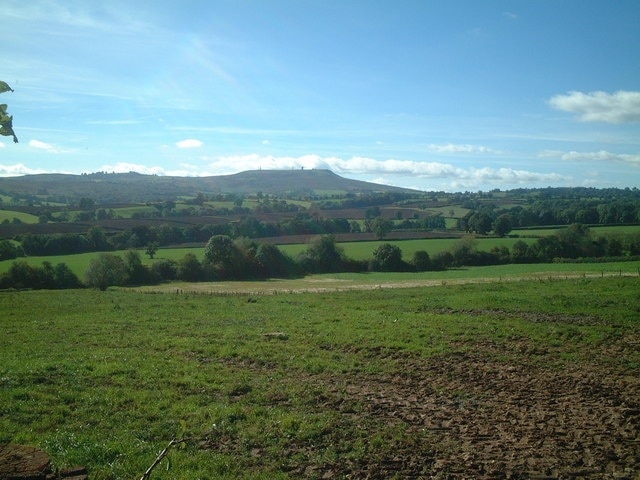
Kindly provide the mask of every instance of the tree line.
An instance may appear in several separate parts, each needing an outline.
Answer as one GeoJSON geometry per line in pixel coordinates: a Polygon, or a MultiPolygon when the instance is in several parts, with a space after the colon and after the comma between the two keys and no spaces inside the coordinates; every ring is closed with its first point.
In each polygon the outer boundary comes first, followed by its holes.
{"type": "Polygon", "coordinates": [[[279,222],[268,222],[262,221],[253,216],[242,217],[239,221],[216,224],[190,225],[182,227],[176,225],[164,224],[158,226],[138,225],[126,230],[109,235],[99,226],[90,227],[85,233],[45,234],[27,234],[17,237],[16,241],[0,240],[0,261],[23,256],[50,256],[145,247],[152,243],[161,246],[206,242],[212,235],[225,235],[235,238],[245,237],[254,239],[258,238],[294,235],[316,235],[346,233],[372,232],[381,240],[392,230],[434,230],[445,229],[445,220],[441,215],[427,217],[423,219],[406,219],[397,223],[379,216],[366,218],[362,223],[344,218],[330,218],[304,213],[299,213],[293,217],[284,219],[279,222]]]}
{"type": "Polygon", "coordinates": [[[506,207],[497,207],[492,203],[474,204],[468,205],[471,209],[464,217],[458,220],[458,228],[462,230],[485,234],[494,229],[495,223],[498,219],[504,223],[503,227],[515,228],[543,226],[568,225],[576,223],[596,225],[631,224],[640,223],[640,202],[637,196],[630,195],[611,199],[593,198],[560,198],[532,200],[529,204],[506,207]]]}
{"type": "MultiPolygon", "coordinates": [[[[316,273],[383,271],[413,272],[445,270],[449,268],[512,263],[546,263],[556,261],[571,261],[640,259],[640,233],[603,236],[594,236],[588,228],[581,224],[574,224],[553,235],[540,238],[529,244],[521,240],[516,241],[512,247],[498,246],[486,251],[478,250],[478,239],[470,235],[462,238],[449,249],[431,256],[425,251],[416,251],[410,259],[404,259],[400,247],[390,243],[381,244],[373,251],[370,260],[355,260],[347,257],[332,235],[317,236],[298,256],[290,257],[273,244],[260,242],[244,237],[235,238],[222,234],[216,234],[210,237],[205,246],[203,261],[190,252],[178,260],[158,259],[144,266],[139,251],[132,249],[121,255],[104,251],[90,262],[82,281],[64,264],[53,265],[44,261],[41,267],[30,266],[23,260],[15,261],[8,271],[0,276],[0,288],[76,288],[87,286],[104,290],[110,286],[140,285],[179,280],[192,282],[293,277],[316,273]]],[[[152,257],[156,249],[147,249],[147,253],[152,257]]]]}

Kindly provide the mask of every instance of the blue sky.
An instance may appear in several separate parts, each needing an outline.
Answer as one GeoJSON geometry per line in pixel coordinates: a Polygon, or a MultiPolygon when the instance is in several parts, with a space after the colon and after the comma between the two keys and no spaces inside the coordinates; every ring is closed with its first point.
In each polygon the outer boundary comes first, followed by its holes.
{"type": "Polygon", "coordinates": [[[2,94],[0,101],[9,105],[20,144],[0,136],[0,176],[56,172],[134,171],[164,175],[222,175],[250,169],[328,168],[345,177],[425,190],[466,191],[554,186],[640,187],[640,3],[636,0],[525,0],[515,1],[439,0],[199,0],[163,1],[3,0],[0,10],[3,43],[0,52],[0,77],[16,90],[2,94]]]}

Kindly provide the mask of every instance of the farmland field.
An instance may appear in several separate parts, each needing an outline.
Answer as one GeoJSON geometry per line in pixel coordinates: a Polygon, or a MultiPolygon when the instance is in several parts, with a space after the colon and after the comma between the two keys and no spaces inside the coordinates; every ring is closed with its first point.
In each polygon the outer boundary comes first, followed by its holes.
{"type": "Polygon", "coordinates": [[[6,221],[12,222],[15,219],[17,219],[23,223],[38,223],[38,217],[34,215],[16,211],[0,209],[0,223],[6,221]]]}
{"type": "Polygon", "coordinates": [[[52,456],[56,466],[86,465],[91,479],[139,478],[171,439],[182,439],[153,472],[152,479],[437,478],[636,478],[640,472],[640,280],[637,274],[598,278],[541,276],[534,280],[456,284],[443,282],[431,287],[297,293],[280,290],[278,295],[228,294],[143,293],[134,289],[0,292],[0,440],[39,446],[52,456]]]}
{"type": "MultiPolygon", "coordinates": [[[[625,226],[617,225],[610,225],[602,226],[596,225],[594,226],[590,226],[589,229],[594,237],[604,235],[640,234],[640,226],[636,225],[629,225],[625,226]]],[[[538,228],[514,229],[510,234],[519,235],[523,237],[536,237],[552,235],[566,228],[566,226],[559,226],[561,227],[538,228]]]]}
{"type": "MultiPolygon", "coordinates": [[[[373,252],[378,246],[388,243],[395,245],[401,248],[404,260],[410,261],[415,252],[420,250],[424,250],[431,256],[443,251],[447,251],[460,240],[452,238],[450,239],[430,239],[408,240],[389,240],[358,242],[349,242],[339,243],[339,246],[343,248],[346,256],[358,260],[365,260],[373,258],[373,252]]],[[[532,238],[516,239],[512,238],[480,238],[476,240],[478,250],[488,251],[497,246],[505,246],[510,248],[513,244],[519,240],[532,243],[536,240],[532,238]]],[[[307,244],[291,244],[289,245],[280,245],[279,249],[293,257],[307,248],[307,244]]]]}

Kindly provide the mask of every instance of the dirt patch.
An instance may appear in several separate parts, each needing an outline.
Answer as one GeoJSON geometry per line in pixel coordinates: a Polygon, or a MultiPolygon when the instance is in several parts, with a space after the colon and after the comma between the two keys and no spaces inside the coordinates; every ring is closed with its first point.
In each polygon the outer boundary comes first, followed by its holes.
{"type": "Polygon", "coordinates": [[[311,293],[329,293],[343,291],[360,291],[405,288],[415,288],[501,282],[514,282],[532,280],[558,280],[612,277],[634,277],[638,274],[619,273],[611,274],[575,272],[538,272],[525,275],[467,278],[427,279],[410,279],[395,281],[385,281],[381,283],[374,283],[334,277],[318,279],[313,277],[306,277],[302,279],[271,279],[267,281],[200,282],[146,286],[132,289],[142,293],[153,294],[234,295],[265,295],[311,293]]]}
{"type": "Polygon", "coordinates": [[[630,478],[640,463],[640,429],[639,383],[636,378],[613,377],[582,370],[556,372],[523,366],[505,365],[476,353],[444,356],[422,364],[405,365],[408,373],[389,379],[354,382],[346,387],[347,395],[364,397],[365,413],[389,422],[402,422],[407,425],[407,434],[421,430],[431,432],[434,450],[430,474],[431,478],[446,478],[452,474],[460,474],[467,478],[528,478],[538,476],[553,478],[580,477],[600,478],[604,475],[630,478]]]}
{"type": "MultiPolygon", "coordinates": [[[[340,478],[521,479],[540,478],[640,479],[640,379],[635,374],[615,373],[596,363],[558,367],[540,366],[527,352],[517,364],[501,360],[495,346],[478,344],[474,350],[425,358],[400,352],[359,352],[371,359],[394,362],[396,373],[384,375],[311,375],[300,380],[325,393],[315,399],[314,410],[337,412],[338,424],[310,440],[293,439],[284,446],[283,458],[290,459],[282,468],[296,478],[340,478]],[[365,455],[351,455],[356,448],[364,449],[365,455]]],[[[238,454],[236,438],[217,435],[201,443],[201,447],[238,454]]],[[[258,460],[264,452],[258,444],[250,452],[258,460]]],[[[261,365],[242,365],[260,370],[261,365]]]]}
{"type": "Polygon", "coordinates": [[[433,313],[451,315],[480,316],[490,316],[496,319],[510,319],[516,317],[534,323],[546,323],[569,324],[585,326],[588,325],[609,325],[610,323],[604,318],[592,315],[573,314],[525,311],[521,311],[515,312],[503,310],[489,309],[464,309],[441,308],[432,310],[433,313]]]}
{"type": "MultiPolygon", "coordinates": [[[[364,407],[363,414],[388,423],[401,422],[407,426],[407,435],[429,433],[427,439],[432,444],[428,478],[633,478],[640,473],[640,382],[636,377],[612,376],[604,372],[575,368],[558,371],[534,368],[529,365],[507,365],[480,354],[467,353],[446,356],[424,361],[411,360],[402,365],[405,373],[389,378],[350,378],[341,393],[351,400],[358,397],[364,407]]],[[[415,476],[424,475],[423,464],[415,476]]]]}
{"type": "Polygon", "coordinates": [[[47,453],[35,447],[9,443],[7,444],[0,444],[0,479],[7,480],[87,480],[87,470],[83,467],[76,467],[54,472],[51,466],[51,461],[47,453]]]}

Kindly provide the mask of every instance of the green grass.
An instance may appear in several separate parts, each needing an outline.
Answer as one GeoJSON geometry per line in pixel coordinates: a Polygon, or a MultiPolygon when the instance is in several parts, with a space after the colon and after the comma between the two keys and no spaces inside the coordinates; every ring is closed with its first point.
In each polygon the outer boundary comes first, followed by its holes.
{"type": "Polygon", "coordinates": [[[48,256],[35,256],[23,257],[12,260],[8,260],[0,261],[0,273],[8,271],[14,261],[25,261],[30,265],[38,267],[42,265],[42,262],[49,262],[53,265],[60,263],[64,263],[77,275],[81,278],[90,263],[91,259],[99,255],[96,251],[90,253],[86,253],[70,255],[48,256]]]}
{"type": "MultiPolygon", "coordinates": [[[[624,234],[638,234],[640,231],[640,225],[628,225],[622,226],[614,225],[606,226],[592,226],[588,228],[594,236],[624,234]]],[[[565,226],[561,227],[538,228],[526,229],[515,229],[509,234],[514,235],[518,235],[524,237],[531,236],[535,237],[552,235],[568,227],[565,226]]]]}
{"type": "Polygon", "coordinates": [[[394,446],[413,439],[431,449],[429,435],[409,431],[407,425],[375,421],[363,414],[366,405],[345,390],[353,379],[392,378],[407,369],[403,359],[426,359],[455,352],[476,351],[476,347],[490,341],[510,362],[524,361],[516,351],[502,348],[514,340],[546,353],[535,358],[549,367],[580,363],[607,364],[610,372],[625,371],[631,377],[640,374],[640,351],[631,349],[622,357],[607,347],[638,336],[640,308],[637,278],[582,279],[460,285],[423,288],[258,296],[147,294],[125,289],[66,291],[5,292],[0,294],[0,440],[41,446],[51,455],[56,466],[87,465],[92,479],[139,478],[169,440],[183,436],[196,438],[173,450],[153,474],[154,479],[218,478],[223,479],[300,478],[306,466],[365,462],[393,456],[394,446]],[[584,324],[527,320],[532,313],[594,319],[584,324]],[[342,398],[338,411],[332,400],[342,398]]]}
{"type": "MultiPolygon", "coordinates": [[[[611,262],[609,263],[560,264],[522,264],[481,267],[472,267],[445,272],[403,273],[398,274],[409,281],[421,277],[447,278],[458,275],[456,272],[466,272],[461,275],[498,278],[504,275],[554,272],[558,273],[575,272],[582,274],[595,274],[612,272],[635,273],[638,268],[638,262],[611,262]]],[[[52,264],[65,263],[81,280],[92,258],[99,256],[99,251],[81,254],[52,256],[32,256],[16,259],[34,266],[41,266],[44,260],[52,264]]],[[[432,255],[450,247],[458,240],[448,240],[435,239],[431,240],[412,240],[389,242],[401,246],[404,260],[411,260],[414,251],[424,249],[432,255]]],[[[340,244],[348,257],[358,259],[367,259],[372,257],[373,249],[386,241],[379,242],[351,242],[340,244]]],[[[180,260],[187,253],[193,253],[201,262],[204,257],[204,247],[195,247],[191,248],[181,248],[159,249],[154,260],[163,259],[180,260]]],[[[511,245],[517,239],[480,239],[479,249],[487,249],[500,244],[511,245]]],[[[280,245],[281,250],[289,255],[294,256],[306,248],[306,244],[280,245]]],[[[0,273],[7,272],[15,260],[0,261],[0,273]]],[[[149,265],[154,261],[144,254],[144,250],[140,248],[139,252],[143,263],[149,265]]],[[[386,279],[396,273],[384,273],[386,279]]],[[[534,239],[524,239],[524,241],[534,241],[534,239]]],[[[113,252],[121,255],[125,252],[113,252]]],[[[364,274],[355,274],[361,278],[364,274]]]]}
{"type": "Polygon", "coordinates": [[[159,285],[138,287],[139,292],[173,292],[180,291],[200,293],[260,294],[278,292],[299,292],[303,291],[318,292],[329,292],[349,290],[405,288],[420,286],[435,286],[474,283],[508,282],[526,279],[539,281],[576,278],[581,279],[591,278],[640,276],[640,262],[616,262],[599,264],[522,264],[461,268],[438,272],[403,273],[399,272],[382,272],[315,274],[301,278],[285,279],[271,279],[264,281],[204,282],[197,283],[175,282],[159,285]]]}
{"type": "Polygon", "coordinates": [[[446,217],[456,219],[464,217],[470,210],[462,207],[458,205],[452,205],[448,206],[430,208],[426,209],[433,214],[441,214],[446,217]]]}
{"type": "Polygon", "coordinates": [[[22,223],[26,223],[31,224],[38,223],[39,219],[37,216],[21,212],[9,210],[0,209],[0,223],[6,220],[12,222],[14,218],[19,219],[22,223]]]}
{"type": "MultiPolygon", "coordinates": [[[[30,265],[37,266],[41,266],[42,262],[47,261],[54,265],[60,263],[65,263],[77,275],[81,278],[92,259],[98,256],[102,252],[90,252],[88,253],[52,256],[32,256],[24,257],[13,260],[8,260],[0,261],[0,273],[8,271],[14,261],[25,261],[30,265]]],[[[160,249],[155,257],[156,260],[162,258],[176,260],[183,258],[186,253],[194,253],[202,261],[205,248],[199,248],[160,249]]],[[[139,249],[138,251],[144,264],[150,264],[153,260],[144,254],[144,249],[139,249]]],[[[125,251],[118,251],[116,252],[110,252],[121,256],[125,251]]]]}
{"type": "MultiPolygon", "coordinates": [[[[401,248],[403,254],[403,258],[407,261],[411,260],[415,252],[421,250],[426,251],[431,256],[443,251],[449,251],[459,240],[457,239],[423,239],[419,240],[388,240],[360,242],[349,242],[339,243],[339,246],[343,248],[347,257],[357,260],[365,260],[373,258],[373,252],[378,246],[388,243],[395,245],[401,248]]],[[[477,249],[487,251],[496,246],[505,246],[509,248],[520,239],[512,238],[482,238],[477,240],[477,249]]],[[[292,244],[290,245],[279,245],[280,249],[291,256],[295,256],[307,248],[307,244],[292,244]]],[[[533,243],[536,239],[528,238],[521,239],[528,243],[533,243]]]]}
{"type": "Polygon", "coordinates": [[[153,214],[159,211],[153,206],[140,205],[136,206],[123,207],[112,209],[117,217],[126,218],[131,218],[135,215],[144,214],[153,214]]]}

